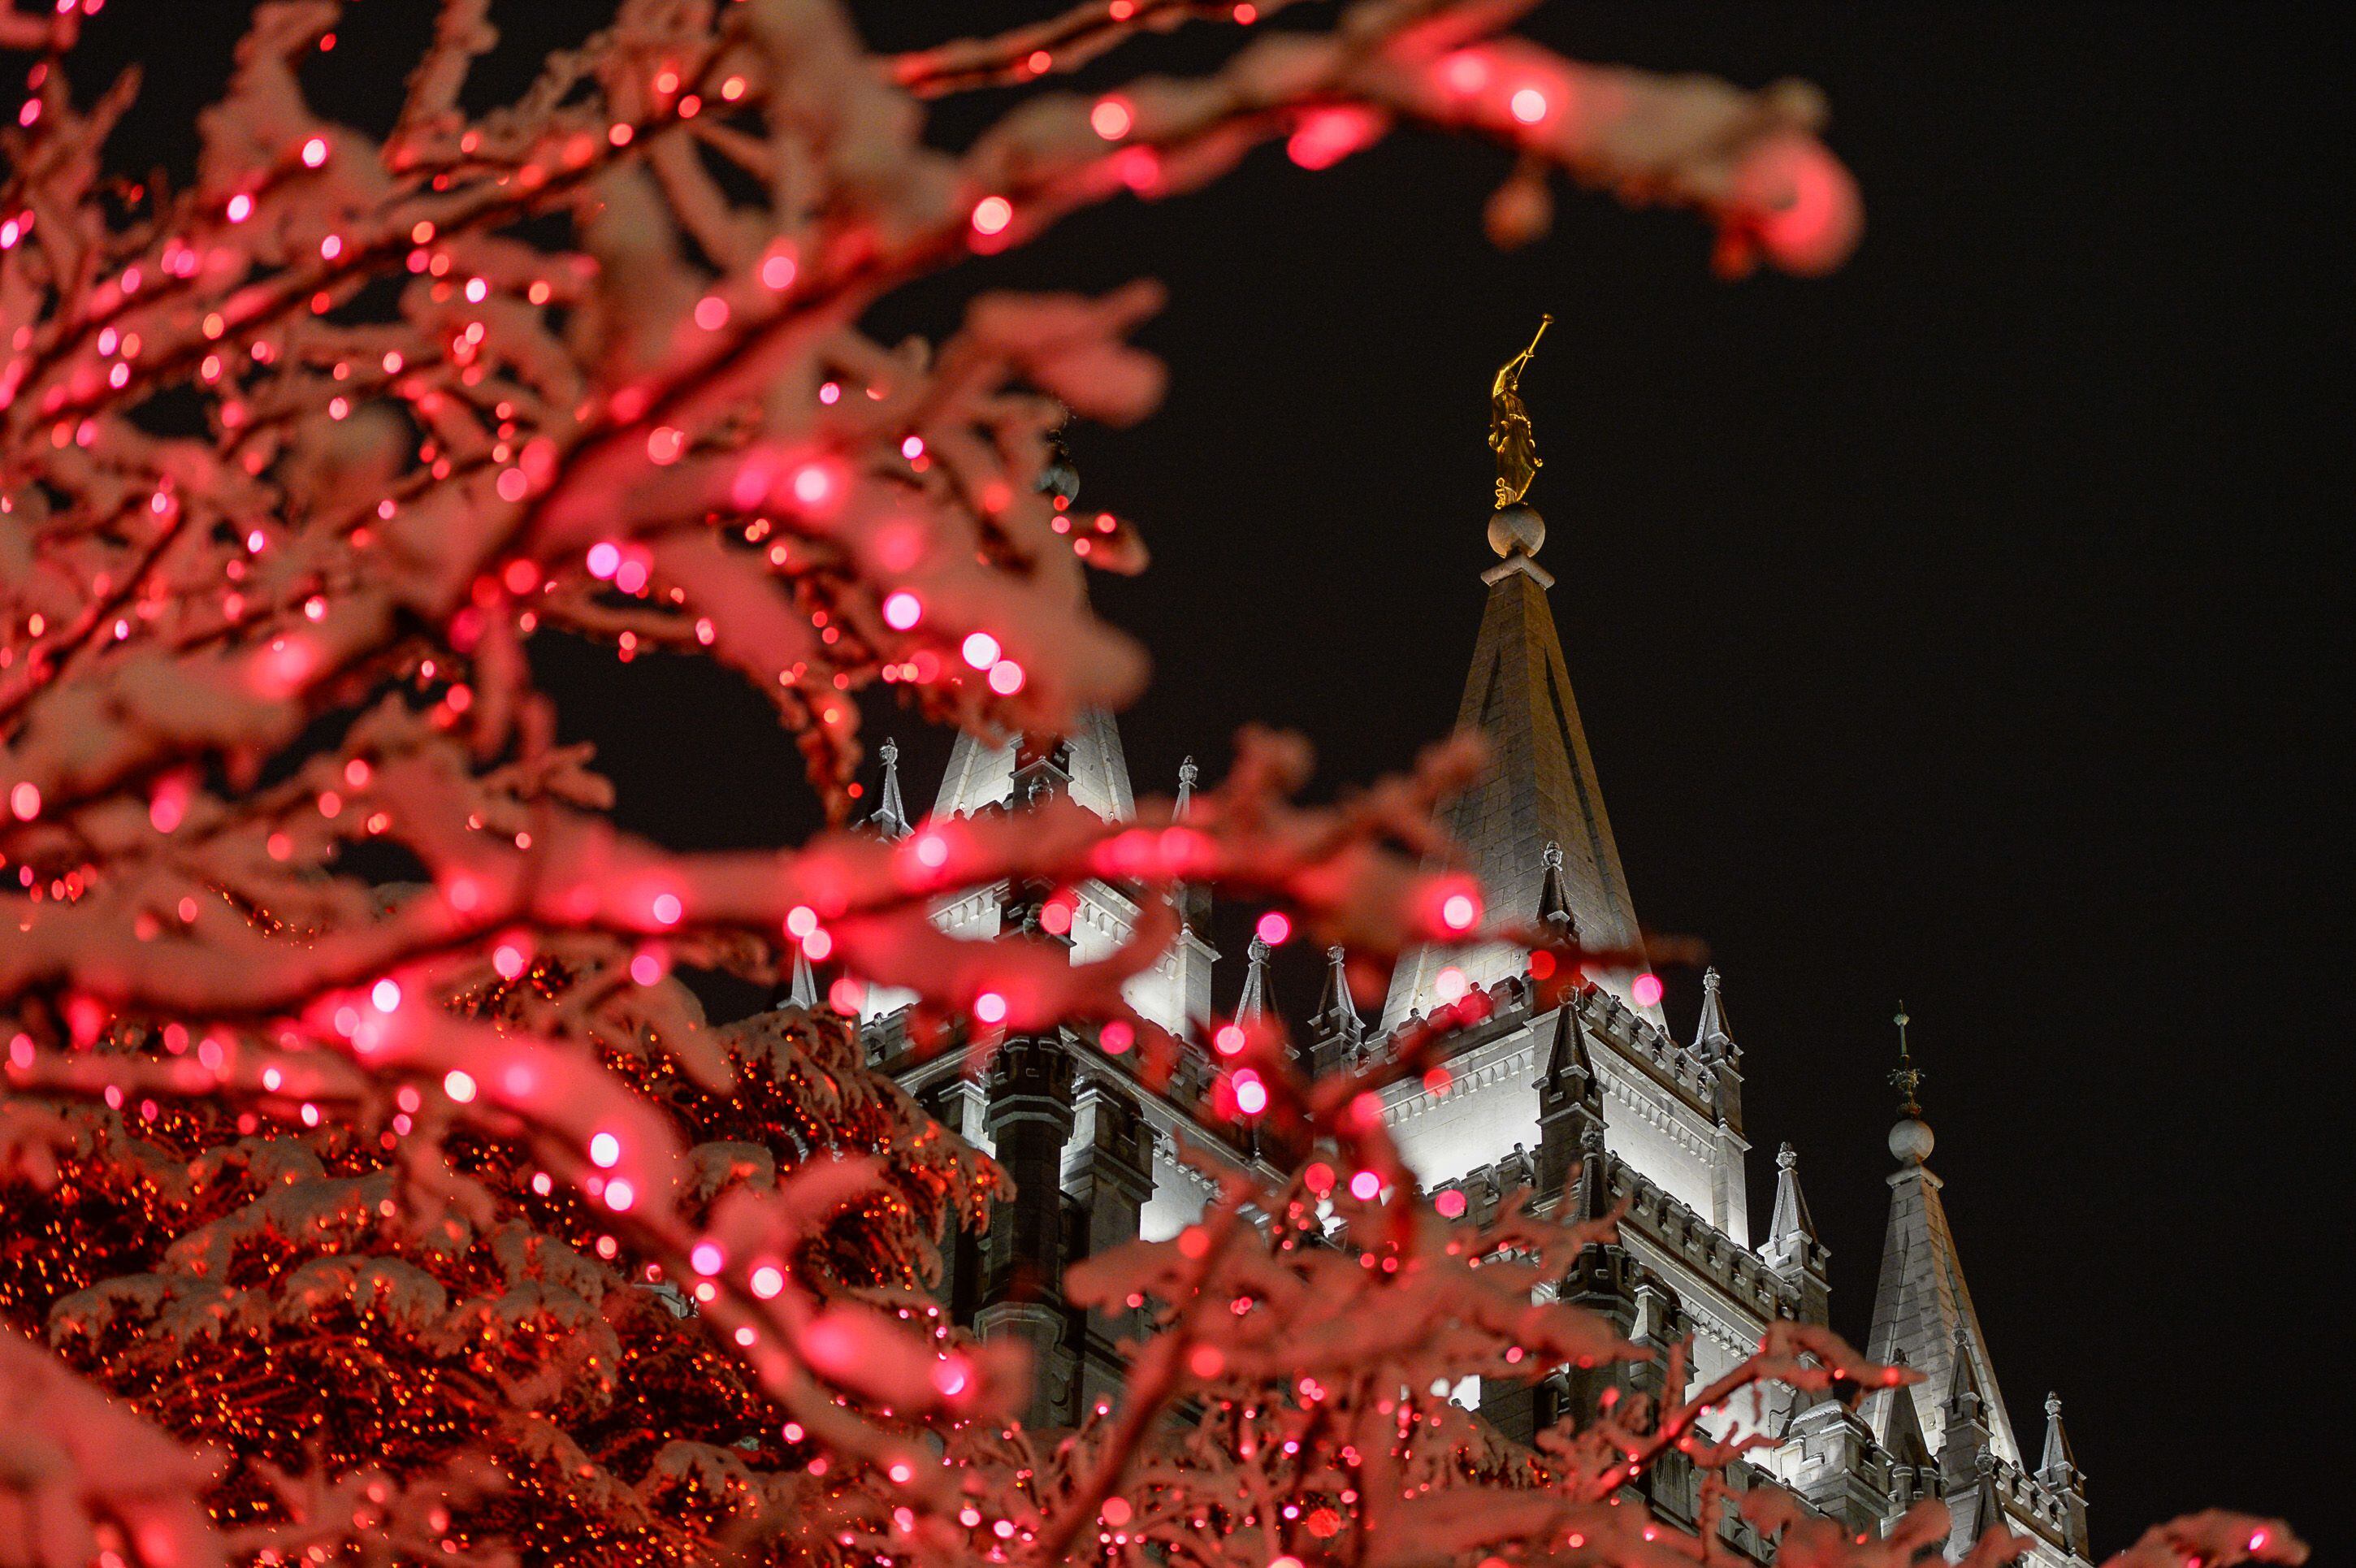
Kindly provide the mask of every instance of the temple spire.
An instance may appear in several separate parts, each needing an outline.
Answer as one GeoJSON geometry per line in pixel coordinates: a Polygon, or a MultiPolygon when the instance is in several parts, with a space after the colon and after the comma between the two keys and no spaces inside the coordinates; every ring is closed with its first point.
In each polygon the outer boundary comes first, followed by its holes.
{"type": "MultiPolygon", "coordinates": [[[[1521,498],[1537,466],[1517,381],[1529,349],[1501,370],[1492,393],[1492,445],[1499,464],[1498,504],[1487,520],[1488,541],[1500,561],[1483,575],[1487,595],[1456,727],[1482,732],[1490,747],[1490,763],[1472,785],[1444,811],[1443,822],[1497,910],[1515,917],[1541,909],[1550,873],[1559,888],[1555,897],[1589,948],[1626,950],[1634,955],[1624,979],[1642,969],[1642,939],[1547,594],[1555,579],[1534,560],[1547,535],[1543,521],[1521,498]],[[1549,843],[1561,853],[1558,869],[1543,853],[1549,843]]],[[[1426,949],[1411,953],[1397,967],[1382,1025],[1392,1028],[1410,1012],[1428,1013],[1441,1000],[1440,975],[1452,967],[1476,990],[1522,973],[1527,955],[1513,944],[1491,943],[1470,950],[1426,949]]],[[[1658,1006],[1637,1009],[1658,1026],[1658,1006]]]]}
{"type": "Polygon", "coordinates": [[[1327,949],[1327,971],[1316,1012],[1311,1021],[1318,1039],[1332,1039],[1355,1047],[1363,1039],[1364,1026],[1351,993],[1346,970],[1345,948],[1336,945],[1327,949]]]}
{"type": "Polygon", "coordinates": [[[1772,1262],[1778,1254],[1794,1252],[1818,1241],[1818,1232],[1796,1176],[1797,1154],[1787,1142],[1780,1146],[1777,1157],[1778,1179],[1765,1255],[1772,1262]]]}
{"type": "Polygon", "coordinates": [[[1704,1000],[1692,1047],[1695,1056],[1706,1060],[1716,1060],[1740,1055],[1728,1026],[1721,993],[1721,980],[1718,971],[1712,967],[1706,969],[1704,976],[1704,1000]]]}
{"type": "Polygon", "coordinates": [[[1173,821],[1183,821],[1189,812],[1195,785],[1199,776],[1196,763],[1190,754],[1183,759],[1178,769],[1178,785],[1173,812],[1173,821]]]}
{"type": "Polygon", "coordinates": [[[1910,1018],[1901,1007],[1895,1020],[1901,1031],[1901,1066],[1890,1077],[1903,1096],[1900,1121],[1891,1128],[1887,1144],[1899,1166],[1887,1179],[1892,1194],[1867,1352],[1887,1363],[1902,1355],[1907,1364],[1923,1372],[1926,1380],[1897,1392],[1912,1398],[1925,1435],[1935,1451],[1944,1451],[1945,1428],[1953,1416],[1950,1396],[1959,1390],[1969,1392],[1988,1428],[1990,1446],[1997,1457],[2018,1467],[2024,1463],[2009,1421],[1942,1200],[1943,1182],[1926,1165],[1936,1141],[1922,1113],[1917,1092],[1925,1075],[1914,1065],[1903,1034],[1910,1018]]]}
{"type": "Polygon", "coordinates": [[[2063,1426],[2062,1401],[2058,1393],[2049,1392],[2044,1406],[2047,1417],[2046,1433],[2039,1472],[2040,1478],[2054,1486],[2068,1486],[2078,1475],[2073,1451],[2063,1426]]]}
{"type": "Polygon", "coordinates": [[[900,754],[895,740],[887,736],[879,747],[877,754],[883,765],[883,776],[878,793],[878,803],[866,821],[888,842],[905,838],[913,829],[905,811],[896,766],[900,754]]]}
{"type": "Polygon", "coordinates": [[[1236,1016],[1239,1023],[1257,1023],[1264,1018],[1268,1010],[1267,964],[1270,950],[1269,943],[1255,933],[1248,950],[1248,962],[1242,994],[1238,1002],[1236,1016]]]}
{"type": "Polygon", "coordinates": [[[1538,925],[1557,940],[1569,945],[1578,940],[1576,920],[1570,910],[1563,882],[1563,854],[1558,844],[1549,842],[1542,853],[1543,872],[1537,911],[1538,925]]]}
{"type": "Polygon", "coordinates": [[[796,943],[791,965],[788,1000],[792,1005],[807,1010],[817,1007],[819,996],[814,972],[805,951],[796,943]]]}

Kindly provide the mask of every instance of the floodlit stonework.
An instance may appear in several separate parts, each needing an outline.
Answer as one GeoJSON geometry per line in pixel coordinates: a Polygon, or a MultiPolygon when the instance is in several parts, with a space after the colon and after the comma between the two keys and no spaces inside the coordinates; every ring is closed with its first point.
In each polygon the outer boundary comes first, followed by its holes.
{"type": "MultiPolygon", "coordinates": [[[[1827,1321],[1832,1277],[1788,1144],[1777,1152],[1764,1238],[1753,1240],[1743,1064],[1719,975],[1710,972],[1694,1038],[1680,1042],[1631,983],[1642,962],[1543,1006],[1520,946],[1496,943],[1408,954],[1375,1024],[1360,1016],[1335,954],[1313,1012],[1290,1020],[1292,1039],[1321,1069],[1383,1052],[1393,1034],[1470,989],[1486,992],[1490,1015],[1458,1036],[1443,1093],[1411,1079],[1388,1090],[1386,1112],[1401,1151],[1433,1196],[1454,1190],[1476,1219],[1524,1187],[1545,1211],[1601,1215],[1625,1202],[1617,1244],[1592,1246],[1555,1291],[1607,1316],[1628,1339],[1658,1349],[1691,1337],[1690,1392],[1743,1359],[1771,1320],[1827,1321]]],[[[1118,1388],[1122,1324],[1066,1307],[1059,1286],[1066,1264],[1131,1238],[1166,1239],[1202,1212],[1211,1187],[1177,1156],[1181,1139],[1209,1161],[1248,1167],[1261,1158],[1254,1131],[1199,1122],[1183,1108],[1213,1075],[1206,1057],[1184,1061],[1175,1096],[1154,1091],[1079,1030],[1007,1041],[981,1082],[961,1078],[958,1052],[916,1061],[906,1050],[902,997],[873,992],[862,1013],[870,1051],[944,1121],[997,1156],[1018,1185],[985,1236],[960,1238],[944,1292],[959,1320],[1029,1341],[1041,1371],[1033,1424],[1062,1425],[1118,1388]]],[[[1893,1131],[1889,1225],[1866,1350],[1924,1373],[1922,1381],[1848,1404],[1768,1388],[1742,1395],[1726,1423],[1781,1440],[1730,1473],[1739,1487],[1773,1479],[1857,1533],[1875,1532],[1925,1495],[1944,1497],[1954,1512],[1953,1555],[1997,1521],[2035,1542],[2024,1560],[2046,1568],[2089,1562],[2084,1485],[2051,1397],[2034,1466],[2011,1423],[1943,1208],[1928,1125],[1909,1113],[1893,1131]]],[[[1447,812],[1501,918],[1521,914],[1599,948],[1641,953],[1643,938],[1561,650],[1535,524],[1503,533],[1458,719],[1488,735],[1491,768],[1447,812]]],[[[1065,740],[990,746],[961,736],[933,808],[937,818],[1017,810],[1044,794],[1066,795],[1110,820],[1132,816],[1134,795],[1115,723],[1098,716],[1065,740]]],[[[942,928],[982,940],[1013,929],[1097,958],[1127,936],[1140,911],[1123,889],[1088,883],[1066,933],[1041,929],[1045,888],[1000,887],[937,910],[942,928]]],[[[1130,983],[1129,998],[1145,1018],[1200,1040],[1215,1013],[1207,899],[1182,896],[1183,935],[1160,967],[1130,983]]],[[[1610,1387],[1649,1391],[1664,1372],[1659,1362],[1555,1373],[1533,1385],[1457,1391],[1510,1436],[1593,1408],[1610,1387]]],[[[1701,1507],[1695,1473],[1670,1462],[1630,1483],[1661,1515],[1692,1523],[1701,1507]]],[[[872,825],[892,837],[912,831],[890,754],[872,825]]],[[[1265,949],[1254,941],[1234,1012],[1269,1007],[1265,949]]],[[[1766,1544],[1730,1523],[1727,1541],[1757,1558],[1766,1544]]]]}

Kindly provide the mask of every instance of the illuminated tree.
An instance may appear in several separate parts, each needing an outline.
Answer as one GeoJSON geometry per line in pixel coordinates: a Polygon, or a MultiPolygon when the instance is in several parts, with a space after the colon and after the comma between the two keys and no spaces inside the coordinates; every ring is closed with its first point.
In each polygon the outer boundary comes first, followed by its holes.
{"type": "MultiPolygon", "coordinates": [[[[1158,399],[1161,368],[1121,340],[1157,296],[985,295],[940,343],[877,344],[854,325],[887,292],[1108,199],[1183,194],[1274,138],[1314,170],[1407,124],[1489,137],[1520,155],[1489,216],[1502,242],[1537,231],[1553,175],[1707,217],[1725,269],[1837,265],[1858,222],[1849,181],[1815,139],[1815,95],[1580,66],[1504,34],[1521,6],[1472,0],[1360,0],[1325,30],[1254,35],[1214,74],[1077,98],[1052,80],[1136,38],[1191,24],[1249,29],[1284,5],[1109,0],[999,37],[879,57],[821,0],[623,0],[610,26],[493,113],[458,107],[473,61],[497,45],[485,0],[449,0],[390,126],[334,124],[305,99],[298,71],[339,20],[327,0],[262,5],[184,190],[105,177],[102,152],[131,87],[77,101],[66,68],[90,0],[0,16],[28,91],[0,153],[0,1563],[295,1561],[1005,1560],[1019,1554],[1263,1563],[1342,1544],[1357,1560],[1650,1560],[1672,1549],[1608,1499],[1617,1476],[1668,1445],[1719,1464],[1704,1404],[1633,1411],[1512,1453],[1427,1387],[1629,1350],[1529,1286],[1582,1232],[1445,1221],[1423,1206],[1364,1096],[1440,1051],[1436,1036],[1353,1078],[1305,1083],[1257,1036],[1239,1057],[1300,1171],[1283,1191],[1234,1190],[1176,1241],[1117,1256],[1075,1283],[1153,1328],[1122,1402],[1068,1439],[1019,1431],[1020,1359],[955,1335],[923,1292],[942,1226],[973,1221],[1001,1177],[865,1066],[844,1021],[822,1007],[711,1026],[670,972],[684,965],[776,985],[796,953],[917,996],[919,1035],[985,1054],[1000,1033],[1079,1019],[1162,1071],[1184,1049],[1129,1013],[1119,989],[1172,935],[1155,918],[1114,958],[1076,967],[1059,947],[952,942],[926,918],[940,896],[1005,881],[1205,885],[1287,907],[1304,933],[1379,964],[1412,942],[1471,936],[1481,913],[1462,880],[1432,872],[1431,808],[1475,762],[1462,744],[1344,807],[1301,808],[1298,743],[1248,736],[1236,775],[1168,831],[1105,823],[1076,809],[928,826],[896,843],[839,830],[776,852],[681,855],[624,834],[523,658],[536,633],[712,659],[768,696],[839,822],[859,756],[857,693],[884,684],[927,716],[979,732],[1048,732],[1137,694],[1143,658],[1088,610],[1082,575],[1143,564],[1135,533],[1108,515],[1077,525],[1036,483],[1064,419],[1136,420],[1158,399]],[[926,145],[926,102],[1034,80],[1042,85],[958,155],[926,145]],[[1451,1330],[1271,1356],[1344,1298],[1451,1330]]],[[[1837,1393],[1902,1375],[1797,1333],[1738,1374],[1837,1393]]],[[[1745,1506],[1814,1562],[1896,1563],[1940,1530],[1934,1504],[1885,1542],[1843,1543],[1759,1492],[1745,1506]]],[[[2296,1553],[2280,1527],[2220,1519],[2204,1560],[2296,1553]]]]}

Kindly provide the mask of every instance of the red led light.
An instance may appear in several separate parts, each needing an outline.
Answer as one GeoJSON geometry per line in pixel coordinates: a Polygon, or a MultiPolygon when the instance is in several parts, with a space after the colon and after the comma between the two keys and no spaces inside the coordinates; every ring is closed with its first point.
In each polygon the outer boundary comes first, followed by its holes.
{"type": "Polygon", "coordinates": [[[1115,96],[1098,100],[1090,112],[1090,124],[1093,130],[1105,141],[1117,141],[1127,135],[1133,126],[1134,119],[1132,111],[1124,100],[1115,96]]]}

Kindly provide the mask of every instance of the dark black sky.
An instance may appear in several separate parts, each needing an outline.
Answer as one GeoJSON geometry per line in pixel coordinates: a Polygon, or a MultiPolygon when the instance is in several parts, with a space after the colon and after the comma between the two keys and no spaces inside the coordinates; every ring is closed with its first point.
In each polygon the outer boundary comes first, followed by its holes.
{"type": "MultiPolygon", "coordinates": [[[[2327,1393],[2350,1320],[2329,1259],[2347,1232],[2344,754],[2351,316],[2344,252],[2346,121],[2319,7],[1711,5],[1547,5],[1529,30],[1582,58],[1822,84],[1870,214],[1865,248],[1835,279],[1715,282],[1695,221],[1567,194],[1553,239],[1507,256],[1480,239],[1479,202],[1505,168],[1494,152],[1410,136],[1315,177],[1266,153],[1214,192],[1159,206],[1122,201],[948,286],[922,288],[878,313],[877,329],[942,331],[974,283],[1098,287],[1143,273],[1167,280],[1173,304],[1143,334],[1175,372],[1168,407],[1143,429],[1076,433],[1087,501],[1138,516],[1158,553],[1153,572],[1098,597],[1157,651],[1158,683],[1124,727],[1141,784],[1163,789],[1187,751],[1216,768],[1238,723],[1271,719],[1315,738],[1329,789],[1401,766],[1452,718],[1480,607],[1486,378],[1546,309],[1561,318],[1525,383],[1547,465],[1538,485],[1559,623],[1639,912],[1714,945],[1746,1063],[1761,1220],[1777,1140],[1792,1140],[1834,1254],[1836,1325],[1862,1336],[1880,1245],[1893,1003],[1911,1007],[1950,1211],[2009,1403],[2025,1423],[2061,1389],[2106,1551],[2166,1513],[2211,1503],[2286,1513],[2328,1541],[2327,1393]]],[[[555,658],[573,728],[599,739],[631,822],[686,845],[773,842],[809,819],[791,757],[751,700],[662,668],[555,658]]],[[[210,16],[175,47],[134,134],[166,149],[227,46],[210,16]]],[[[374,103],[391,70],[357,19],[338,89],[374,103]]],[[[117,0],[96,43],[152,55],[160,7],[117,0]]],[[[905,5],[866,6],[877,42],[900,47],[944,36],[905,5]]],[[[570,7],[498,6],[517,37],[575,24],[570,7]]],[[[957,6],[955,27],[980,30],[1051,6],[957,6]]],[[[942,749],[898,722],[923,791],[942,749]]],[[[1671,1017],[1689,1027],[1695,983],[1681,976],[1671,1017]]],[[[1190,38],[1156,63],[1200,64],[1190,38]]]]}

